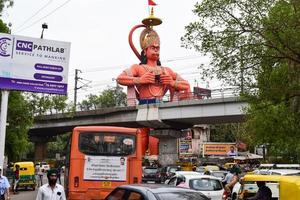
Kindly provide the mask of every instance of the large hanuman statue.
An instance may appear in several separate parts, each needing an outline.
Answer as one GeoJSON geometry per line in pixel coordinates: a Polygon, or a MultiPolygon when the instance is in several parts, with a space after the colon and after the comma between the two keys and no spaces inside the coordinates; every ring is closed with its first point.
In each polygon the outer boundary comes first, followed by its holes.
{"type": "Polygon", "coordinates": [[[183,94],[187,97],[190,91],[190,87],[189,83],[176,73],[170,68],[161,66],[160,59],[160,40],[159,36],[156,31],[152,28],[154,20],[159,18],[153,19],[153,12],[150,16],[150,25],[146,21],[145,25],[138,25],[133,28],[129,36],[129,41],[131,46],[133,50],[140,60],[140,64],[134,64],[129,68],[125,70],[118,76],[117,81],[119,84],[127,86],[130,88],[135,90],[137,95],[136,97],[139,101],[139,104],[148,104],[160,102],[169,89],[171,101],[176,93],[183,94]],[[140,36],[140,45],[142,50],[140,56],[137,52],[132,43],[131,37],[134,30],[140,27],[145,27],[140,36]]]}

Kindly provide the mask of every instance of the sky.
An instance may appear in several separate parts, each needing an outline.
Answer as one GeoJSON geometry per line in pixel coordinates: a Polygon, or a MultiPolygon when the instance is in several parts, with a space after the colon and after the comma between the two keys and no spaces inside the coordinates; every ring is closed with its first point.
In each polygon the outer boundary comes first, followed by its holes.
{"type": "MultiPolygon", "coordinates": [[[[71,42],[71,51],[69,65],[68,88],[68,98],[73,101],[74,91],[74,81],[75,69],[81,70],[79,77],[83,79],[78,84],[79,87],[86,83],[90,86],[78,90],[78,101],[82,100],[89,94],[98,94],[109,86],[116,86],[115,78],[125,69],[134,64],[139,62],[129,46],[128,41],[128,35],[131,28],[136,25],[141,24],[141,20],[149,16],[148,0],[90,0],[86,1],[80,0],[14,0],[14,7],[4,10],[3,15],[4,22],[12,24],[11,29],[13,35],[17,35],[40,38],[42,30],[42,23],[48,23],[48,29],[44,30],[44,39],[71,42]]],[[[198,66],[201,64],[207,64],[209,60],[194,50],[181,47],[180,37],[185,33],[184,27],[190,23],[197,20],[197,18],[192,11],[197,1],[195,0],[174,1],[168,0],[154,0],[158,5],[153,7],[155,16],[161,18],[164,23],[154,28],[160,36],[161,44],[161,54],[160,56],[163,66],[168,66],[178,73],[184,78],[190,82],[191,86],[207,87],[207,81],[210,88],[215,88],[219,87],[218,83],[210,80],[201,81],[198,66]]],[[[136,48],[140,51],[138,38],[141,30],[137,30],[134,34],[134,41],[136,48]]]]}

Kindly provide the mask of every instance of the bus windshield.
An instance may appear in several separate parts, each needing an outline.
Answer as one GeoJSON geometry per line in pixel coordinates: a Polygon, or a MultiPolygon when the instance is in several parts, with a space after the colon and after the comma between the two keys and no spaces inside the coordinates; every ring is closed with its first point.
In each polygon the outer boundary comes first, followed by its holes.
{"type": "Polygon", "coordinates": [[[133,135],[128,134],[124,133],[120,134],[121,133],[105,132],[81,132],[79,135],[79,151],[87,155],[93,155],[116,156],[125,156],[133,154],[135,151],[135,136],[133,135]]]}

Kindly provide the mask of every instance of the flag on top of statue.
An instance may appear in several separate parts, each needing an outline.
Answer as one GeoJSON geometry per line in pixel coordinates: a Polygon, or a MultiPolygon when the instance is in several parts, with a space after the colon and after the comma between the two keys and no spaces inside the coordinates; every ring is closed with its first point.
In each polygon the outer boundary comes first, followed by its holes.
{"type": "Polygon", "coordinates": [[[148,4],[149,6],[153,6],[158,5],[152,0],[148,0],[148,4]]]}

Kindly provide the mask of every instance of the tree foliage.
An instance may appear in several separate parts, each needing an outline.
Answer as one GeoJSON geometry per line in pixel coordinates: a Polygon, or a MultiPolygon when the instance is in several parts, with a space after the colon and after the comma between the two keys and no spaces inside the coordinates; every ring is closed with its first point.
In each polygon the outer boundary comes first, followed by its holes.
{"type": "Polygon", "coordinates": [[[211,127],[211,133],[210,140],[213,142],[232,142],[236,143],[241,142],[249,142],[251,139],[247,137],[247,134],[244,128],[244,125],[240,123],[230,123],[226,124],[217,124],[211,127]]]}
{"type": "Polygon", "coordinates": [[[13,0],[0,0],[0,15],[5,7],[9,7],[13,6],[13,0]]]}
{"type": "Polygon", "coordinates": [[[9,159],[9,160],[14,161],[20,160],[29,150],[30,145],[28,141],[28,132],[33,123],[33,116],[28,103],[25,99],[21,92],[11,91],[9,95],[8,112],[7,121],[8,125],[6,131],[6,137],[5,152],[9,159]]]}
{"type": "MultiPolygon", "coordinates": [[[[212,58],[209,66],[201,66],[204,77],[216,76],[220,79],[224,80],[232,85],[236,85],[241,87],[242,83],[247,88],[251,88],[256,85],[256,79],[257,75],[260,71],[261,59],[290,60],[299,61],[297,48],[290,46],[291,51],[284,51],[289,42],[282,39],[282,45],[276,40],[281,37],[281,32],[286,30],[286,25],[281,28],[279,23],[272,34],[267,31],[269,27],[273,27],[274,23],[270,20],[267,27],[266,21],[271,10],[278,1],[274,0],[255,0],[251,1],[245,0],[219,0],[213,1],[205,0],[200,3],[197,3],[193,12],[199,17],[197,21],[189,24],[186,28],[186,34],[182,37],[183,45],[187,48],[192,48],[212,58]],[[274,51],[272,56],[265,50],[274,51]]],[[[299,34],[290,38],[292,38],[299,37],[299,34]]]]}
{"type": "Polygon", "coordinates": [[[72,105],[67,103],[67,96],[62,95],[44,94],[31,93],[26,95],[28,101],[30,105],[31,110],[32,110],[34,115],[42,115],[49,114],[62,113],[69,112],[73,110],[73,106],[72,105]]]}
{"type": "Polygon", "coordinates": [[[50,158],[55,158],[56,154],[56,153],[60,153],[60,156],[65,156],[65,152],[68,142],[70,139],[70,133],[68,133],[66,134],[57,136],[56,141],[54,142],[49,142],[47,145],[47,157],[50,158]]]}
{"type": "Polygon", "coordinates": [[[115,87],[106,89],[100,94],[99,95],[91,94],[87,95],[88,99],[82,101],[79,105],[80,109],[83,110],[89,110],[103,108],[111,107],[115,107],[126,106],[126,99],[127,95],[123,92],[123,88],[119,86],[115,87]]]}
{"type": "Polygon", "coordinates": [[[205,0],[195,5],[194,12],[199,18],[196,22],[190,23],[186,28],[186,34],[182,37],[183,45],[188,48],[193,48],[211,57],[210,66],[201,66],[204,77],[215,76],[232,85],[239,86],[244,96],[250,104],[245,129],[250,136],[254,144],[269,144],[269,152],[276,156],[290,157],[295,162],[300,160],[300,147],[295,140],[300,136],[300,103],[299,99],[300,91],[300,2],[295,0],[221,0],[211,1],[205,0]]]}

